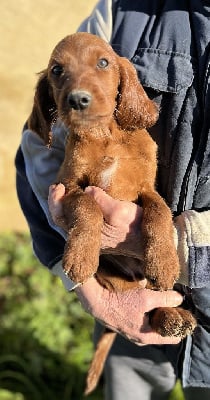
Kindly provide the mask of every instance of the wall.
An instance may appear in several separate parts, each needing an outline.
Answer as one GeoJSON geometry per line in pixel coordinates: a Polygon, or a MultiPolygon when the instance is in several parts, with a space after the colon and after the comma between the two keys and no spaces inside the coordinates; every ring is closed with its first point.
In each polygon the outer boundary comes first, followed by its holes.
{"type": "Polygon", "coordinates": [[[29,114],[32,104],[34,89],[37,80],[36,73],[42,70],[46,67],[51,52],[58,41],[68,34],[74,32],[80,23],[91,11],[97,0],[64,0],[60,1],[52,0],[9,0],[1,0],[1,14],[0,35],[1,39],[0,52],[0,166],[0,231],[7,230],[26,230],[27,228],[24,217],[23,217],[16,197],[14,159],[17,147],[19,143],[23,124],[29,114]]]}

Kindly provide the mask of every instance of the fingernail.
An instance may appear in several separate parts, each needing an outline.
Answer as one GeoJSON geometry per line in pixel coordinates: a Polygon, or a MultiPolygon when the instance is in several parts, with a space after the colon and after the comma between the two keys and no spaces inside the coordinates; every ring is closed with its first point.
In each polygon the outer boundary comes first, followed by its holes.
{"type": "Polygon", "coordinates": [[[63,189],[64,185],[60,182],[59,183],[54,185],[54,188],[58,187],[56,188],[62,187],[63,189]]]}
{"type": "Polygon", "coordinates": [[[89,186],[85,188],[85,192],[89,194],[91,194],[93,192],[93,188],[90,186],[89,186]]]}
{"type": "Polygon", "coordinates": [[[172,307],[175,306],[180,305],[183,301],[183,297],[180,293],[173,291],[171,291],[171,296],[169,301],[170,301],[172,307]]]}
{"type": "Polygon", "coordinates": [[[51,191],[55,190],[56,186],[57,185],[53,184],[49,186],[49,192],[53,192],[51,191]]]}

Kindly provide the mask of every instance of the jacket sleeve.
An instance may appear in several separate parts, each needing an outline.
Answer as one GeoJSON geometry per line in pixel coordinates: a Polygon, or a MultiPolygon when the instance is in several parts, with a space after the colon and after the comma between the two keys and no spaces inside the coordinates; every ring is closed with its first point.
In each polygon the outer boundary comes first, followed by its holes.
{"type": "Polygon", "coordinates": [[[65,239],[54,229],[50,225],[45,213],[33,191],[27,177],[26,172],[25,163],[21,146],[17,150],[15,161],[16,171],[16,182],[17,194],[21,208],[29,226],[32,240],[32,244],[35,255],[43,265],[49,268],[54,275],[59,276],[62,281],[65,288],[69,291],[74,289],[77,285],[68,278],[64,273],[62,266],[62,259],[65,243],[65,239]]]}
{"type": "Polygon", "coordinates": [[[112,34],[112,23],[113,25],[112,18],[112,0],[99,0],[92,12],[90,16],[82,22],[82,23],[78,29],[78,31],[91,33],[99,36],[103,39],[108,42],[110,42],[112,34]]]}
{"type": "Polygon", "coordinates": [[[210,211],[196,212],[198,211],[190,210],[189,211],[185,211],[174,220],[175,230],[175,239],[181,268],[181,272],[179,282],[193,288],[203,287],[210,283],[210,211]]]}
{"type": "Polygon", "coordinates": [[[65,241],[49,224],[45,214],[30,185],[26,174],[25,163],[21,147],[20,146],[17,152],[15,161],[16,171],[16,183],[17,193],[21,208],[29,226],[32,239],[33,249],[35,254],[41,263],[51,269],[53,265],[59,261],[62,257],[65,241]]]}

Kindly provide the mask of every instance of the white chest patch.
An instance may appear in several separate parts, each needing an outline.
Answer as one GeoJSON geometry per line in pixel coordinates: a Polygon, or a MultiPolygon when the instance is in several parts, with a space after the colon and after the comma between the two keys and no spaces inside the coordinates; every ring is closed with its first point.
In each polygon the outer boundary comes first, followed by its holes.
{"type": "Polygon", "coordinates": [[[106,168],[101,172],[100,177],[100,187],[105,190],[110,186],[112,179],[118,167],[118,159],[116,158],[114,158],[112,163],[106,168]]]}

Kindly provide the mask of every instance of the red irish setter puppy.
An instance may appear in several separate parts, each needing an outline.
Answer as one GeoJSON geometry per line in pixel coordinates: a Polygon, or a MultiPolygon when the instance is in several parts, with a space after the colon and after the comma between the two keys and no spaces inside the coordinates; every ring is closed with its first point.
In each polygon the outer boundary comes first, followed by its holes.
{"type": "MultiPolygon", "coordinates": [[[[47,145],[52,140],[51,127],[58,117],[69,130],[65,151],[65,157],[56,180],[65,184],[66,191],[63,201],[64,218],[68,234],[63,259],[63,269],[74,282],[83,282],[95,273],[100,283],[110,290],[120,291],[138,287],[142,272],[147,281],[147,287],[164,290],[172,288],[179,275],[179,263],[173,241],[173,231],[172,216],[169,208],[155,189],[155,182],[157,165],[156,158],[157,146],[147,131],[158,119],[158,109],[154,102],[149,99],[139,82],[135,69],[127,59],[118,56],[109,45],[97,36],[85,33],[76,33],[65,38],[55,47],[46,70],[40,76],[35,93],[33,109],[28,122],[29,128],[41,136],[47,145]],[[141,239],[143,243],[143,254],[144,260],[139,267],[139,274],[129,279],[122,275],[115,264],[104,257],[99,260],[103,215],[95,200],[83,190],[90,185],[101,187],[114,198],[139,203],[143,209],[141,229],[141,239]]],[[[180,308],[162,308],[154,311],[151,316],[151,326],[163,336],[185,336],[193,331],[195,324],[193,316],[187,311],[180,308]]],[[[95,387],[108,350],[108,344],[102,351],[104,335],[101,340],[89,374],[87,393],[95,387]]],[[[109,347],[112,343],[115,334],[109,332],[109,347]]]]}

